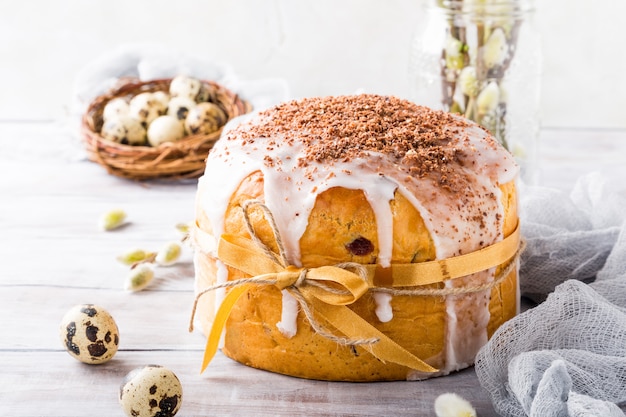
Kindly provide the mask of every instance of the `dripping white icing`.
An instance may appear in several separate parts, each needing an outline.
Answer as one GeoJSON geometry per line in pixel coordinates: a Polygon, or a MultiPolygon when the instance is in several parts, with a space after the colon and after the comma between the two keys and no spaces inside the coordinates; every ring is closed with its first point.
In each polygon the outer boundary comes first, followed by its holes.
{"type": "Polygon", "coordinates": [[[383,323],[391,321],[393,317],[393,313],[391,305],[391,301],[392,297],[390,294],[379,292],[375,292],[373,296],[376,302],[376,306],[375,313],[378,319],[383,323]]]}
{"type": "Polygon", "coordinates": [[[281,321],[276,324],[276,327],[280,330],[282,334],[288,338],[295,336],[297,331],[297,315],[299,307],[298,302],[294,297],[285,290],[282,290],[282,306],[281,321]]]}

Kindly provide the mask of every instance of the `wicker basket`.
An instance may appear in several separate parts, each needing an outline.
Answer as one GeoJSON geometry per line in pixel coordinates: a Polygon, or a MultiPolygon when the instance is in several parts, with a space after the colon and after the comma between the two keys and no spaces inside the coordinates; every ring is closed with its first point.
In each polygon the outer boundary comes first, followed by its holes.
{"type": "MultiPolygon", "coordinates": [[[[197,178],[203,174],[206,158],[215,141],[219,138],[222,129],[207,135],[189,135],[177,142],[161,144],[157,147],[127,145],[105,140],[99,133],[103,123],[103,109],[107,102],[116,97],[130,98],[140,93],[161,91],[168,92],[171,79],[146,81],[125,80],[122,85],[105,94],[98,97],[90,104],[82,119],[81,132],[89,159],[102,165],[112,175],[134,180],[163,179],[177,180],[197,178]]],[[[229,120],[237,116],[247,113],[251,110],[251,105],[234,93],[213,81],[202,81],[211,93],[209,100],[220,106],[226,114],[229,120]]]]}

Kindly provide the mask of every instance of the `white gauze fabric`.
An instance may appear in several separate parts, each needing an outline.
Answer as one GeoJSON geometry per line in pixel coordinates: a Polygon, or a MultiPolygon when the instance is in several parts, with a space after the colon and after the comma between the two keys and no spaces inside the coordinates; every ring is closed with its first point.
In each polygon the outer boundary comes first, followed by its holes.
{"type": "Polygon", "coordinates": [[[626,405],[626,196],[615,192],[616,188],[597,173],[580,178],[570,194],[539,187],[520,187],[520,213],[523,235],[527,243],[520,266],[520,284],[522,295],[541,303],[505,323],[478,354],[475,369],[481,385],[489,392],[496,411],[503,416],[560,417],[578,417],[589,416],[608,417],[625,415],[618,405],[626,405]]]}
{"type": "MultiPolygon", "coordinates": [[[[569,195],[563,191],[549,188],[520,186],[520,206],[521,230],[527,245],[521,257],[520,284],[522,295],[536,302],[542,301],[557,285],[570,279],[588,282],[593,280],[605,264],[610,253],[616,250],[616,242],[625,219],[624,196],[619,196],[603,177],[597,174],[591,174],[579,179],[573,190],[569,195]]],[[[621,259],[626,259],[625,252],[621,259]]],[[[622,272],[626,272],[625,264],[622,272]]]]}

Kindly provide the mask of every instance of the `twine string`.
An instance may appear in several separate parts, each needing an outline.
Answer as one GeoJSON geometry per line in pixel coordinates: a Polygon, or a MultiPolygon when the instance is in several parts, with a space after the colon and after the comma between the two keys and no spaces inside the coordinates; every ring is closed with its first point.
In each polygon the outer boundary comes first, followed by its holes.
{"type": "Polygon", "coordinates": [[[248,232],[254,242],[262,249],[265,254],[283,267],[287,267],[287,261],[283,242],[273,215],[267,206],[259,200],[248,200],[243,203],[242,207],[245,225],[248,232]],[[250,217],[248,209],[253,206],[257,206],[263,211],[265,218],[268,221],[279,250],[280,259],[278,259],[273,251],[259,238],[254,229],[250,217]]]}
{"type": "MultiPolygon", "coordinates": [[[[283,243],[272,213],[265,204],[257,200],[248,200],[241,206],[246,227],[251,238],[264,254],[285,268],[288,266],[283,243]],[[252,224],[249,213],[249,209],[255,206],[260,208],[269,224],[279,250],[279,257],[259,238],[252,224]]],[[[316,333],[340,345],[348,346],[369,345],[379,342],[379,338],[370,338],[356,339],[338,336],[330,331],[320,324],[300,289],[307,285],[317,287],[327,292],[339,295],[349,295],[350,292],[312,280],[307,279],[308,268],[301,268],[298,277],[291,285],[283,288],[297,301],[303,313],[316,333]]],[[[370,288],[370,291],[399,296],[434,296],[441,297],[473,293],[489,290],[504,281],[517,265],[517,261],[525,248],[525,242],[522,240],[517,251],[504,268],[495,275],[494,279],[489,282],[474,286],[470,286],[439,288],[402,288],[380,287],[370,288]]],[[[201,297],[210,292],[220,289],[237,287],[243,285],[277,285],[279,279],[262,276],[234,280],[210,286],[199,292],[194,300],[189,326],[190,333],[194,328],[193,323],[199,301],[201,297]]],[[[333,266],[353,272],[367,283],[368,277],[367,269],[361,264],[352,262],[343,262],[333,266]]]]}
{"type": "MultiPolygon", "coordinates": [[[[242,206],[244,221],[248,232],[255,244],[268,256],[283,267],[287,267],[287,262],[283,243],[272,213],[265,204],[257,200],[247,200],[242,206]],[[249,214],[249,209],[255,206],[262,210],[275,238],[279,252],[280,260],[274,253],[258,236],[252,224],[249,214]]],[[[337,288],[312,280],[306,280],[308,269],[302,268],[297,279],[292,285],[285,288],[288,292],[298,303],[301,310],[309,322],[314,331],[321,336],[333,341],[339,345],[356,346],[376,343],[380,339],[376,338],[352,339],[336,335],[321,325],[314,315],[308,303],[298,288],[306,285],[315,286],[327,292],[339,295],[350,295],[349,291],[337,288]]],[[[199,299],[205,294],[223,288],[230,288],[246,284],[269,285],[274,285],[278,284],[278,279],[269,279],[262,276],[229,281],[208,287],[196,295],[193,306],[189,327],[189,332],[193,331],[193,323],[199,299]]],[[[336,267],[352,271],[367,283],[367,271],[362,265],[352,262],[346,262],[335,265],[336,267]]]]}

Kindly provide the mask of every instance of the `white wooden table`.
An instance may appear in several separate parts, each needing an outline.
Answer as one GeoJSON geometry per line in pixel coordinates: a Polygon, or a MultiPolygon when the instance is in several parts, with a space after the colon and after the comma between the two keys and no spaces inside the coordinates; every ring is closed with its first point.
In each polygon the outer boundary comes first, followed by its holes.
{"type": "MultiPolygon", "coordinates": [[[[173,370],[183,383],[184,397],[179,415],[252,416],[432,416],[434,399],[441,393],[452,391],[467,397],[482,417],[496,416],[485,392],[481,389],[472,368],[447,377],[418,382],[366,383],[361,384],[308,381],[251,369],[218,355],[204,374],[199,373],[205,338],[198,332],[188,333],[187,329],[193,297],[193,268],[188,248],[178,266],[158,269],[156,283],[141,293],[127,293],[121,288],[128,269],[114,259],[127,248],[157,249],[165,242],[179,237],[174,224],[192,220],[196,183],[176,184],[134,183],[110,176],[99,166],[86,160],[79,141],[59,124],[47,122],[0,122],[0,321],[0,416],[124,416],[117,399],[119,386],[126,372],[145,364],[160,364],[173,370]],[[98,367],[78,363],[65,352],[59,338],[60,319],[69,308],[80,303],[95,303],[107,308],[120,326],[120,349],[112,361],[98,367]],[[128,213],[130,225],[114,232],[97,231],[96,222],[102,213],[118,206],[128,213]]],[[[626,131],[549,129],[542,133],[543,184],[569,189],[579,175],[595,169],[614,177],[626,173],[626,131]]]]}

